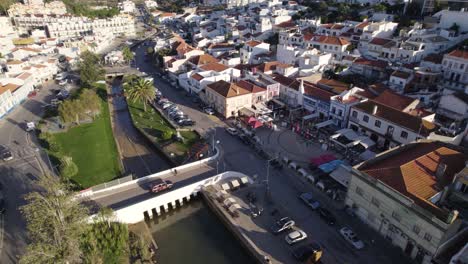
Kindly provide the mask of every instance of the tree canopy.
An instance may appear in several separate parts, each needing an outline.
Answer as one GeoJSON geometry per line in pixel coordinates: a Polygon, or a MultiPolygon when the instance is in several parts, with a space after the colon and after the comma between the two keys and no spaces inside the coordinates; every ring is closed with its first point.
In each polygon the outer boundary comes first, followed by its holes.
{"type": "Polygon", "coordinates": [[[135,102],[138,101],[142,102],[144,106],[144,111],[146,112],[146,104],[155,98],[155,90],[152,83],[150,81],[140,78],[137,79],[132,81],[124,85],[124,88],[127,98],[135,102]]]}
{"type": "Polygon", "coordinates": [[[78,98],[73,100],[66,100],[59,106],[58,111],[59,115],[61,119],[64,123],[74,123],[79,124],[85,120],[91,120],[95,118],[100,112],[101,108],[101,101],[99,97],[94,90],[83,88],[78,98]]]}
{"type": "Polygon", "coordinates": [[[15,0],[1,0],[0,3],[0,14],[7,14],[7,12],[9,8],[12,4],[16,2],[15,0]]]}
{"type": "Polygon", "coordinates": [[[101,79],[104,73],[103,69],[99,63],[100,59],[97,55],[89,51],[85,51],[80,54],[80,59],[78,64],[79,68],[80,77],[82,82],[85,86],[91,86],[95,82],[101,79]]]}
{"type": "Polygon", "coordinates": [[[69,185],[60,181],[58,177],[46,175],[40,178],[37,182],[40,191],[36,191],[28,194],[24,197],[28,203],[20,208],[26,219],[29,238],[31,242],[27,247],[26,253],[21,258],[20,263],[81,263],[82,251],[80,247],[80,237],[86,228],[86,219],[88,215],[87,209],[80,204],[78,200],[73,199],[73,194],[69,190],[69,185]]]}
{"type": "Polygon", "coordinates": [[[73,14],[80,16],[84,16],[92,18],[105,18],[112,17],[119,14],[120,13],[119,9],[115,7],[100,9],[91,9],[88,4],[82,2],[78,0],[63,0],[63,2],[66,6],[68,11],[73,14]]]}
{"type": "Polygon", "coordinates": [[[128,46],[125,46],[122,51],[122,54],[124,59],[127,63],[131,61],[132,59],[133,61],[134,56],[133,52],[131,50],[128,46]]]}

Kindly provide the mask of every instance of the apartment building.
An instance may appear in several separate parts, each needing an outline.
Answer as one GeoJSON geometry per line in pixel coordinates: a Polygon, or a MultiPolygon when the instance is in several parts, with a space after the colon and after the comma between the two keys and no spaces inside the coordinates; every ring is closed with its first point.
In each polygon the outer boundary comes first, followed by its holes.
{"type": "Polygon", "coordinates": [[[365,98],[358,94],[364,91],[363,89],[356,87],[344,91],[338,95],[335,95],[330,98],[330,104],[329,117],[334,123],[337,127],[344,128],[347,126],[350,113],[352,107],[368,99],[365,98]]]}
{"type": "Polygon", "coordinates": [[[226,118],[238,115],[240,110],[244,108],[249,108],[253,105],[267,101],[267,89],[246,81],[242,81],[235,83],[231,83],[224,81],[219,81],[207,85],[205,89],[205,94],[203,98],[207,104],[213,106],[215,110],[226,118]]]}
{"type": "Polygon", "coordinates": [[[262,54],[268,53],[270,50],[270,45],[267,43],[260,42],[258,41],[253,40],[246,42],[244,46],[240,49],[240,55],[242,64],[243,63],[251,63],[254,61],[254,57],[259,55],[262,54]]]}
{"type": "Polygon", "coordinates": [[[349,119],[348,127],[356,131],[367,135],[381,147],[388,149],[402,144],[406,144],[419,139],[427,138],[431,132],[435,132],[438,128],[435,124],[429,121],[429,116],[425,119],[421,117],[412,115],[411,114],[372,100],[368,100],[352,107],[349,119]]]}
{"type": "Polygon", "coordinates": [[[77,19],[78,18],[61,20],[57,22],[48,23],[46,27],[48,36],[52,38],[65,39],[93,34],[96,32],[104,32],[111,33],[115,35],[119,35],[134,36],[136,33],[135,21],[133,17],[126,15],[121,15],[110,18],[104,19],[89,19],[85,18],[77,19]]]}
{"type": "Polygon", "coordinates": [[[443,77],[444,78],[443,83],[444,87],[458,91],[466,92],[468,88],[468,50],[455,50],[445,55],[444,56],[442,61],[443,77]]]}
{"type": "Polygon", "coordinates": [[[461,224],[457,211],[448,209],[441,206],[446,198],[449,184],[453,181],[454,175],[464,169],[467,158],[466,154],[460,149],[452,145],[434,141],[423,140],[398,147],[378,155],[374,158],[364,162],[353,168],[345,202],[356,214],[359,218],[386,238],[394,245],[400,248],[403,252],[417,263],[427,264],[431,263],[432,258],[442,245],[456,234],[461,224]]]}
{"type": "Polygon", "coordinates": [[[118,5],[118,6],[122,13],[126,13],[129,14],[134,12],[136,8],[136,6],[134,2],[129,0],[124,0],[123,2],[119,2],[118,5]]]}
{"type": "Polygon", "coordinates": [[[341,37],[333,36],[316,36],[311,39],[309,43],[309,47],[313,47],[321,51],[333,54],[333,58],[336,60],[340,60],[349,53],[346,50],[351,43],[347,40],[341,37]]]}

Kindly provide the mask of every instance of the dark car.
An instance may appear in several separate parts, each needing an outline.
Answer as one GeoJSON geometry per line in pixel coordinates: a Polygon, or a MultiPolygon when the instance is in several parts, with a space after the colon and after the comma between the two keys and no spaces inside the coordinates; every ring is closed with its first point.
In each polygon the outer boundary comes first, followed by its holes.
{"type": "Polygon", "coordinates": [[[184,120],[182,124],[180,125],[183,126],[191,126],[195,125],[195,121],[191,120],[184,120]]]}
{"type": "Polygon", "coordinates": [[[320,257],[322,253],[322,249],[321,245],[315,242],[312,242],[311,244],[298,247],[292,253],[295,259],[301,262],[304,262],[314,255],[315,259],[320,258],[320,257]]]}
{"type": "Polygon", "coordinates": [[[280,170],[284,167],[283,166],[277,159],[272,160],[270,161],[270,165],[274,168],[280,170]]]}
{"type": "Polygon", "coordinates": [[[327,224],[332,225],[334,225],[336,223],[336,219],[332,213],[326,209],[324,208],[318,208],[317,213],[318,211],[319,216],[327,222],[327,224]]]}
{"type": "Polygon", "coordinates": [[[248,145],[252,144],[251,143],[249,139],[248,136],[247,136],[243,134],[239,134],[239,138],[244,144],[248,145]]]}

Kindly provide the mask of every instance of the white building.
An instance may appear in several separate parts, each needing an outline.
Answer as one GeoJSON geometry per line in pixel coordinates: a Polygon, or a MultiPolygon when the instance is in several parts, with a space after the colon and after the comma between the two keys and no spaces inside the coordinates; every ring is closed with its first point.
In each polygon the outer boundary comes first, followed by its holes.
{"type": "Polygon", "coordinates": [[[444,199],[455,174],[464,169],[467,159],[463,151],[449,144],[427,141],[421,141],[399,147],[383,153],[372,159],[361,163],[353,169],[345,202],[356,214],[361,220],[374,229],[394,245],[400,248],[403,252],[417,263],[430,264],[432,258],[444,243],[455,235],[461,224],[457,211],[451,211],[441,206],[444,199]]]}
{"type": "Polygon", "coordinates": [[[122,13],[126,13],[129,14],[134,12],[136,7],[135,3],[133,1],[129,0],[124,0],[123,2],[119,2],[118,5],[118,6],[122,13]]]}
{"type": "Polygon", "coordinates": [[[321,51],[333,54],[333,58],[338,61],[339,61],[345,56],[349,54],[347,51],[348,46],[351,44],[349,41],[343,38],[334,36],[315,36],[310,41],[309,46],[317,49],[321,51]]]}
{"type": "Polygon", "coordinates": [[[329,116],[336,126],[342,128],[346,127],[350,113],[351,107],[365,100],[367,100],[361,96],[357,93],[364,91],[363,89],[356,87],[345,91],[338,95],[332,96],[330,99],[330,109],[329,116]]]}
{"type": "Polygon", "coordinates": [[[144,2],[147,9],[154,9],[158,7],[158,5],[156,1],[151,0],[147,0],[144,2]]]}
{"type": "Polygon", "coordinates": [[[267,53],[270,51],[270,45],[267,43],[252,40],[245,43],[245,44],[240,50],[241,63],[252,63],[255,56],[262,54],[267,53]]]}
{"type": "Polygon", "coordinates": [[[468,21],[466,18],[468,14],[467,10],[458,11],[446,10],[442,10],[433,15],[433,16],[439,19],[438,27],[445,29],[447,29],[451,27],[456,23],[459,27],[459,32],[464,32],[468,31],[468,21]]]}
{"type": "Polygon", "coordinates": [[[467,92],[468,88],[468,51],[464,50],[456,50],[444,55],[442,62],[443,76],[444,80],[443,85],[450,89],[467,92]]]}

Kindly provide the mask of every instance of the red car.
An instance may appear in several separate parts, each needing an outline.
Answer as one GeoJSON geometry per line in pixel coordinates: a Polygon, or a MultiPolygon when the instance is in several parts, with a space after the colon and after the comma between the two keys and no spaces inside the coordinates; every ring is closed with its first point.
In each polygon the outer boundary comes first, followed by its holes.
{"type": "Polygon", "coordinates": [[[154,193],[158,193],[172,188],[173,186],[173,184],[171,182],[165,181],[161,179],[157,179],[159,180],[152,182],[149,184],[149,188],[150,192],[154,193]]]}
{"type": "Polygon", "coordinates": [[[37,94],[37,92],[36,91],[32,91],[28,94],[28,98],[31,98],[36,96],[37,94]]]}

